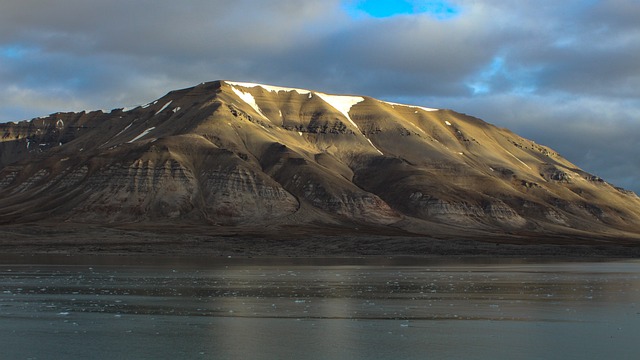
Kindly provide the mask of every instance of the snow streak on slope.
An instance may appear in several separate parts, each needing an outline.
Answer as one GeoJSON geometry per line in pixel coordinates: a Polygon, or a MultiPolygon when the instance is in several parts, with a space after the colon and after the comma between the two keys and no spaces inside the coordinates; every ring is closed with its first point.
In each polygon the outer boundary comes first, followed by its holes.
{"type": "Polygon", "coordinates": [[[375,146],[370,139],[365,136],[366,139],[369,143],[379,154],[384,155],[384,153],[375,146]]]}
{"type": "Polygon", "coordinates": [[[144,105],[141,106],[141,108],[145,109],[152,105],[154,105],[159,101],[157,100],[151,103],[148,103],[144,105]]]}
{"type": "MultiPolygon", "coordinates": [[[[339,111],[350,121],[352,125],[359,129],[358,125],[354,122],[348,114],[352,106],[364,101],[365,98],[353,96],[331,95],[320,93],[314,93],[339,111]]],[[[440,109],[423,107],[389,102],[385,102],[393,106],[401,106],[418,109],[429,112],[437,111],[440,109]]],[[[384,155],[384,153],[374,145],[372,141],[364,133],[363,135],[368,142],[376,151],[382,155],[384,155]]],[[[425,132],[414,124],[412,124],[423,133],[425,132]]]]}
{"type": "Polygon", "coordinates": [[[261,110],[257,104],[254,97],[250,93],[246,93],[239,90],[233,86],[231,87],[235,94],[239,96],[242,100],[253,108],[256,112],[262,116],[262,117],[267,118],[261,110]]]}
{"type": "Polygon", "coordinates": [[[379,154],[384,155],[382,151],[376,147],[368,137],[361,132],[359,127],[351,118],[349,114],[350,109],[355,105],[365,100],[363,97],[352,96],[330,95],[322,93],[314,93],[318,96],[324,101],[333,107],[345,116],[354,127],[356,127],[363,136],[368,142],[379,154]]]}
{"type": "Polygon", "coordinates": [[[435,108],[430,108],[412,105],[409,105],[397,103],[382,101],[385,103],[389,104],[393,106],[402,106],[411,108],[415,108],[430,112],[436,111],[440,110],[435,108]]]}
{"type": "Polygon", "coordinates": [[[133,122],[132,122],[128,125],[122,130],[114,136],[114,138],[120,135],[131,127],[135,121],[133,122]]]}
{"type": "Polygon", "coordinates": [[[157,112],[156,113],[155,115],[158,115],[159,114],[167,108],[172,102],[172,100],[167,103],[157,112]]]}
{"type": "Polygon", "coordinates": [[[352,106],[353,106],[365,100],[363,99],[365,98],[350,96],[330,95],[322,93],[316,93],[321,99],[333,107],[344,115],[350,122],[353,125],[358,129],[359,129],[358,125],[354,122],[348,114],[352,106]]]}
{"type": "Polygon", "coordinates": [[[145,130],[140,134],[131,140],[127,142],[129,143],[132,143],[140,139],[145,136],[150,132],[156,128],[154,127],[152,127],[145,130]]]}
{"type": "Polygon", "coordinates": [[[525,166],[529,169],[531,169],[531,167],[524,162],[519,158],[516,156],[511,152],[505,149],[505,151],[519,162],[525,166]]]}
{"type": "MultiPolygon", "coordinates": [[[[114,136],[99,146],[99,147],[103,147],[115,138],[117,137],[123,133],[127,130],[134,124],[135,120],[132,122],[114,136]]],[[[129,142],[133,142],[133,139],[132,141],[129,142]]]]}

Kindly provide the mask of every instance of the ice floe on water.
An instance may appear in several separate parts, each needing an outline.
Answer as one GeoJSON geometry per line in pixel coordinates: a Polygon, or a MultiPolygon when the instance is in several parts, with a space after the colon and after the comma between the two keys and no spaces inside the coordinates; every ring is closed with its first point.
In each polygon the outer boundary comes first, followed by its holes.
{"type": "Polygon", "coordinates": [[[611,355],[616,358],[636,347],[640,297],[640,262],[594,263],[516,263],[513,259],[500,263],[480,263],[475,259],[467,264],[432,263],[424,265],[399,266],[386,263],[382,265],[302,265],[235,262],[235,256],[197,265],[171,262],[165,265],[118,264],[83,266],[77,263],[49,265],[0,265],[0,306],[3,325],[0,329],[1,339],[13,345],[2,350],[7,358],[46,357],[52,350],[80,354],[125,348],[124,353],[140,349],[140,342],[162,348],[167,358],[183,358],[191,348],[196,355],[204,351],[203,346],[215,342],[206,352],[218,351],[219,358],[256,358],[243,350],[259,336],[261,340],[260,352],[267,358],[284,358],[294,350],[303,359],[315,345],[318,358],[419,358],[428,352],[441,351],[442,358],[498,358],[515,350],[524,358],[546,358],[565,351],[582,355],[611,355]],[[546,351],[555,344],[536,341],[527,346],[533,338],[562,338],[557,348],[546,351]],[[460,343],[473,344],[473,354],[469,353],[460,343]],[[584,338],[608,339],[585,343],[584,338]],[[292,341],[282,344],[283,335],[292,341]],[[95,350],[101,343],[107,348],[95,350]],[[356,346],[356,353],[347,353],[356,346]]]}

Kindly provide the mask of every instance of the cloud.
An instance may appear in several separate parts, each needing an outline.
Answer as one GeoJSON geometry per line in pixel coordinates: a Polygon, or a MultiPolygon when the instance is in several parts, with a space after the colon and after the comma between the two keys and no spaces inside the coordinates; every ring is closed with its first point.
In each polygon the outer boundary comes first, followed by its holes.
{"type": "Polygon", "coordinates": [[[347,0],[308,1],[292,0],[187,1],[151,0],[125,1],[71,0],[43,1],[2,1],[0,24],[0,121],[18,120],[60,111],[122,107],[148,102],[171,90],[214,79],[231,79],[317,89],[325,92],[362,94],[390,100],[464,111],[554,148],[581,167],[612,182],[640,192],[640,172],[638,139],[640,102],[636,96],[640,83],[640,10],[636,0],[583,1],[522,0],[516,3],[484,0],[406,1],[411,7],[385,17],[356,16],[346,8],[363,2],[347,0]],[[449,9],[455,9],[455,16],[437,16],[449,9]]]}

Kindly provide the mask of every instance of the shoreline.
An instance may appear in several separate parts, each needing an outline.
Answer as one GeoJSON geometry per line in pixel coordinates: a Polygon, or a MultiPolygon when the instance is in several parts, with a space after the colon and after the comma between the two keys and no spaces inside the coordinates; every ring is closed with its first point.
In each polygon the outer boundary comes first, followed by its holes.
{"type": "Polygon", "coordinates": [[[498,237],[426,236],[405,233],[397,234],[378,234],[373,228],[360,231],[337,231],[341,229],[290,229],[268,229],[210,228],[134,228],[79,225],[61,225],[23,224],[0,227],[0,255],[84,255],[209,257],[278,258],[299,258],[303,259],[324,258],[433,258],[473,257],[594,259],[603,258],[616,258],[627,259],[640,258],[640,242],[633,239],[552,237],[521,237],[506,234],[498,237]]]}

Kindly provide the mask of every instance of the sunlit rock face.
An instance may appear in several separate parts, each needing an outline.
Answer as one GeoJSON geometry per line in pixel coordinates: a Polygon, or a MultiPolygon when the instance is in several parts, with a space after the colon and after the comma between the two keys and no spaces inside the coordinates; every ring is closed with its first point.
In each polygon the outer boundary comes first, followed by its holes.
{"type": "Polygon", "coordinates": [[[154,102],[131,109],[57,114],[18,123],[0,124],[0,223],[14,223],[46,220],[94,223],[135,222],[165,222],[207,225],[273,224],[278,225],[330,224],[379,226],[427,234],[444,227],[465,232],[500,233],[633,235],[640,230],[640,200],[634,193],[616,188],[594,175],[586,173],[550,149],[478,119],[452,111],[390,103],[363,96],[325,94],[308,90],[224,81],[217,81],[171,92],[154,102]]]}

